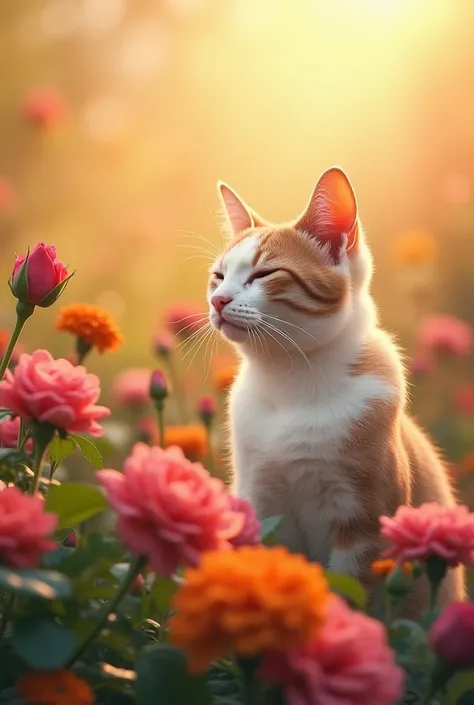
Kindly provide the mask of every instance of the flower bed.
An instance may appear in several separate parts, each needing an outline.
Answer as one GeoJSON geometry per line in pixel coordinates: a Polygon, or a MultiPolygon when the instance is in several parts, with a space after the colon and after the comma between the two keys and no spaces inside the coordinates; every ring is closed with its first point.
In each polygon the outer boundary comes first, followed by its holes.
{"type": "MultiPolygon", "coordinates": [[[[28,255],[16,259],[9,286],[17,299],[17,323],[2,358],[0,392],[0,705],[27,705],[156,705],[390,705],[395,703],[455,705],[462,693],[474,687],[474,604],[452,604],[440,613],[436,600],[449,568],[474,562],[474,515],[464,507],[448,509],[431,504],[417,508],[401,507],[393,517],[381,517],[381,533],[388,543],[386,554],[372,566],[374,579],[385,583],[385,611],[382,621],[369,615],[366,589],[353,577],[332,574],[275,544],[281,517],[269,517],[260,522],[246,500],[230,496],[222,482],[193,458],[206,456],[208,469],[213,471],[212,427],[217,408],[213,398],[203,398],[197,407],[203,425],[165,428],[164,411],[171,391],[162,371],[150,375],[140,371],[121,379],[114,392],[136,409],[151,401],[156,411],[157,428],[141,427],[146,441],[136,443],[120,469],[104,469],[94,439],[100,436],[110,409],[100,404],[100,380],[82,365],[93,347],[101,353],[119,346],[122,335],[107,313],[86,304],[63,308],[56,327],[76,335],[75,355],[69,360],[55,359],[45,349],[13,356],[22,329],[37,307],[53,306],[71,277],[51,246],[40,243],[28,255]],[[77,449],[98,468],[96,484],[58,482],[57,471],[65,458],[77,449]],[[426,575],[432,588],[429,608],[418,622],[397,618],[400,603],[426,575]],[[90,521],[107,510],[115,515],[115,532],[94,531],[90,521]]],[[[201,315],[180,310],[169,315],[169,324],[181,337],[199,332],[201,315]]],[[[165,361],[172,350],[169,338],[160,334],[154,344],[165,361]]],[[[219,377],[218,386],[224,391],[231,382],[233,371],[229,366],[219,377]]],[[[179,407],[179,387],[173,379],[179,407]]]]}

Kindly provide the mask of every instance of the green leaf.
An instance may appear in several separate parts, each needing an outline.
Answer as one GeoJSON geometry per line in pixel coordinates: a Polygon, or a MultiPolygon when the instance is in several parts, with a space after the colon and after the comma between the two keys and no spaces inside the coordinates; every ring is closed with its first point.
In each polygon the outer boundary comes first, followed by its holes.
{"type": "Polygon", "coordinates": [[[192,675],[188,673],[184,654],[170,645],[158,644],[143,648],[137,664],[136,699],[137,705],[154,705],[158,702],[162,705],[183,705],[192,703],[192,705],[210,705],[211,699],[207,684],[203,676],[192,675]]]}
{"type": "Polygon", "coordinates": [[[367,604],[367,596],[366,591],[362,584],[356,579],[350,576],[343,574],[338,574],[330,571],[326,571],[325,576],[329,584],[331,590],[344,597],[349,598],[352,603],[359,609],[364,610],[367,604]]]}
{"type": "Polygon", "coordinates": [[[443,698],[443,705],[457,705],[459,700],[464,693],[474,690],[474,670],[470,670],[468,671],[458,672],[449,683],[443,698]]]}
{"type": "Polygon", "coordinates": [[[12,411],[8,409],[4,408],[0,408],[0,423],[12,417],[12,411]]]}
{"type": "Polygon", "coordinates": [[[68,438],[73,439],[77,446],[81,451],[85,459],[91,463],[95,469],[99,469],[103,468],[103,457],[94,443],[86,437],[73,435],[68,438]]]}
{"type": "Polygon", "coordinates": [[[262,543],[266,544],[273,543],[276,537],[276,534],[284,519],[285,518],[281,515],[276,516],[268,517],[262,520],[261,525],[261,537],[262,543]]]}
{"type": "Polygon", "coordinates": [[[49,444],[48,448],[48,452],[52,461],[59,465],[78,448],[74,440],[70,437],[62,438],[55,436],[49,444]]]}
{"type": "Polygon", "coordinates": [[[158,577],[154,582],[151,589],[151,595],[153,608],[159,610],[166,610],[170,608],[170,601],[177,588],[177,584],[170,578],[164,577],[158,577]]]}
{"type": "Polygon", "coordinates": [[[49,670],[63,668],[74,654],[76,647],[76,640],[74,634],[65,627],[49,618],[41,615],[31,615],[25,618],[17,620],[13,623],[12,643],[14,650],[32,669],[49,670]]]}
{"type": "Polygon", "coordinates": [[[85,521],[90,519],[108,508],[107,501],[101,491],[96,487],[80,483],[64,483],[57,486],[51,484],[46,501],[46,510],[57,513],[59,519],[58,528],[75,526],[85,521]]]}
{"type": "Polygon", "coordinates": [[[3,589],[48,600],[57,599],[57,598],[64,599],[70,598],[72,594],[71,586],[67,577],[55,571],[49,570],[15,570],[4,567],[0,567],[0,585],[3,589]]]}

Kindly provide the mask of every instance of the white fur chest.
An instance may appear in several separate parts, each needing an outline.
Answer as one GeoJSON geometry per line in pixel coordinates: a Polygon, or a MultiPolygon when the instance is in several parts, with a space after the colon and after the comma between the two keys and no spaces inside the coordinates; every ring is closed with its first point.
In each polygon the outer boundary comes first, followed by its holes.
{"type": "Polygon", "coordinates": [[[347,376],[320,396],[309,382],[299,386],[296,379],[294,384],[299,393],[290,395],[284,384],[278,388],[245,367],[232,392],[230,405],[234,467],[236,478],[236,492],[253,503],[261,517],[279,514],[284,514],[286,529],[281,539],[294,550],[302,551],[314,559],[328,562],[331,521],[352,519],[358,512],[359,506],[349,470],[350,459],[344,457],[343,448],[353,422],[363,416],[371,400],[385,398],[392,392],[385,381],[373,375],[347,376]]]}

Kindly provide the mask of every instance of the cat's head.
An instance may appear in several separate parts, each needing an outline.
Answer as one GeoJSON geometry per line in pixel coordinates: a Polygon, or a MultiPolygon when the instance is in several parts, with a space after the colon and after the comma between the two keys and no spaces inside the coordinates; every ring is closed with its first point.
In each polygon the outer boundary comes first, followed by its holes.
{"type": "Polygon", "coordinates": [[[211,267],[208,289],[210,323],[226,338],[244,349],[267,350],[276,346],[289,351],[296,346],[307,352],[324,346],[337,336],[349,324],[357,296],[366,296],[372,268],[370,253],[365,243],[358,217],[357,201],[351,184],[342,170],[335,167],[323,172],[303,213],[293,222],[281,225],[267,223],[254,213],[233,190],[221,182],[218,186],[230,236],[229,246],[211,267]]]}

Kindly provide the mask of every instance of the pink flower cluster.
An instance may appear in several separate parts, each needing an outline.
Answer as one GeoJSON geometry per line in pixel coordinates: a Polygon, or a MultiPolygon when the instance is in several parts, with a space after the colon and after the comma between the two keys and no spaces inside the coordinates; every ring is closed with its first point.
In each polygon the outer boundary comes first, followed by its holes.
{"type": "Polygon", "coordinates": [[[22,354],[13,372],[7,370],[4,378],[0,383],[0,406],[11,410],[15,414],[24,419],[34,419],[39,422],[47,423],[72,433],[86,432],[96,436],[101,435],[103,430],[98,421],[108,416],[110,412],[108,408],[95,405],[101,393],[98,376],[88,373],[83,366],[75,366],[65,359],[54,360],[47,350],[38,350],[31,354],[22,354]]]}
{"type": "MultiPolygon", "coordinates": [[[[20,417],[15,417],[12,419],[8,419],[4,421],[0,422],[0,447],[7,448],[16,448],[17,446],[20,427],[20,417]]],[[[33,442],[30,438],[26,445],[27,452],[31,452],[33,446],[33,442]]]]}
{"type": "Polygon", "coordinates": [[[262,665],[261,674],[266,680],[283,684],[288,705],[369,705],[392,705],[403,696],[404,672],[396,665],[393,654],[388,645],[385,629],[382,623],[359,612],[354,612],[338,597],[334,596],[328,601],[326,620],[315,638],[309,643],[298,649],[290,651],[274,651],[267,654],[262,665]]]}
{"type": "Polygon", "coordinates": [[[167,326],[174,335],[179,335],[187,337],[200,330],[207,324],[207,315],[203,309],[198,305],[192,302],[183,302],[181,303],[176,303],[164,313],[164,321],[167,326]]]}
{"type": "Polygon", "coordinates": [[[147,556],[154,570],[160,574],[169,575],[183,563],[195,565],[204,551],[220,549],[230,549],[232,541],[241,536],[250,542],[256,542],[256,537],[251,533],[256,530],[257,524],[249,509],[240,504],[237,511],[233,509],[230,499],[221,481],[211,477],[201,464],[189,462],[179,448],[160,449],[137,442],[131,455],[125,462],[122,473],[112,470],[102,470],[97,473],[98,480],[104,489],[109,502],[118,514],[117,530],[123,542],[134,552],[147,556]]]}
{"type": "Polygon", "coordinates": [[[149,394],[151,375],[151,371],[147,369],[137,368],[131,368],[121,373],[115,378],[112,389],[112,395],[116,403],[121,406],[130,407],[142,406],[148,403],[150,399],[149,394]]]}
{"type": "Polygon", "coordinates": [[[17,487],[7,487],[0,490],[0,562],[15,568],[33,568],[37,566],[43,552],[55,550],[57,544],[50,537],[58,522],[58,517],[54,514],[45,512],[43,499],[24,494],[17,487]]]}
{"type": "Polygon", "coordinates": [[[420,349],[447,353],[455,357],[464,357],[469,353],[472,347],[473,339],[473,332],[471,326],[465,321],[452,315],[444,314],[437,314],[425,318],[420,324],[418,331],[418,344],[420,349]]]}
{"type": "Polygon", "coordinates": [[[435,503],[426,503],[418,507],[400,506],[393,517],[381,517],[381,536],[392,544],[384,553],[385,557],[396,559],[400,563],[416,560],[424,561],[432,555],[444,559],[451,567],[459,564],[474,565],[474,513],[470,513],[466,506],[443,507],[435,503]]]}

